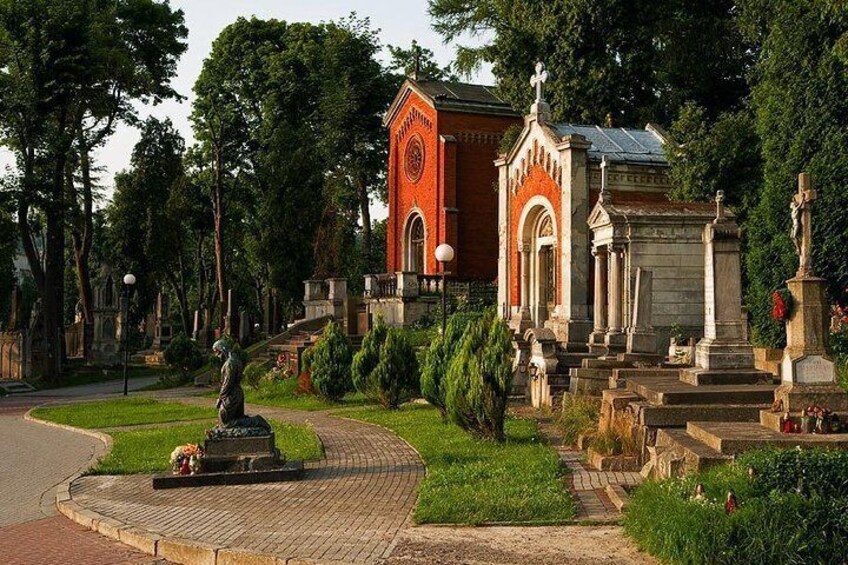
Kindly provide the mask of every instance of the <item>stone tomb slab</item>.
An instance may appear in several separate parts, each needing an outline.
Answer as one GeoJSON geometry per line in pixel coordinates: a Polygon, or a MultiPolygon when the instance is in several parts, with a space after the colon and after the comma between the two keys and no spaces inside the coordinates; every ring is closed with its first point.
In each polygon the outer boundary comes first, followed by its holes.
{"type": "Polygon", "coordinates": [[[803,449],[818,448],[848,448],[848,433],[832,434],[788,434],[777,432],[758,423],[742,422],[688,422],[687,427],[687,434],[703,443],[712,449],[724,455],[735,455],[753,449],[767,447],[793,448],[798,447],[803,449]]]}
{"type": "Polygon", "coordinates": [[[783,381],[788,383],[792,382],[800,384],[833,384],[836,380],[834,362],[821,355],[806,355],[799,358],[793,359],[788,355],[783,357],[782,368],[783,381]]]}

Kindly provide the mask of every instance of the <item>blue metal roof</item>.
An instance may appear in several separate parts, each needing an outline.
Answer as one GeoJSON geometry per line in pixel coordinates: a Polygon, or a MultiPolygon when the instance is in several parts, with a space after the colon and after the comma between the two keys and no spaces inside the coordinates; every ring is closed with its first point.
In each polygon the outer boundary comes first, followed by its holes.
{"type": "Polygon", "coordinates": [[[577,125],[565,123],[551,124],[552,129],[561,137],[573,134],[579,134],[586,138],[592,144],[588,152],[589,158],[593,160],[600,160],[604,154],[612,162],[625,162],[637,164],[647,164],[668,165],[663,148],[663,138],[648,129],[620,128],[613,128],[585,125],[577,125]]]}

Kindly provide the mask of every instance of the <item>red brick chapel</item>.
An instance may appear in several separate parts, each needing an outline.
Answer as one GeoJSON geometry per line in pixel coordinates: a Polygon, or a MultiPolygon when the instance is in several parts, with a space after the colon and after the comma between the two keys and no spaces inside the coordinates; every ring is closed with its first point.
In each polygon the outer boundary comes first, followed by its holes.
{"type": "Polygon", "coordinates": [[[438,244],[448,243],[456,250],[455,260],[446,267],[456,278],[494,280],[498,271],[498,171],[493,162],[498,156],[498,146],[504,132],[512,125],[522,125],[522,117],[494,93],[491,87],[453,82],[408,79],[403,84],[383,120],[390,136],[388,184],[387,271],[432,274],[440,272],[434,254],[438,244]]]}

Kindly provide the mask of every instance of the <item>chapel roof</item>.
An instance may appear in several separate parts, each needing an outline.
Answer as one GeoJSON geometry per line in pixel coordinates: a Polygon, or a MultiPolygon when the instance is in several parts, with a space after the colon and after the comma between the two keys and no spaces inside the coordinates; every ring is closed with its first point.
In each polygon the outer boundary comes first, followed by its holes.
{"type": "Polygon", "coordinates": [[[610,161],[638,164],[647,164],[668,165],[663,146],[666,141],[655,126],[650,125],[644,129],[628,128],[602,127],[594,125],[579,125],[568,123],[554,123],[549,125],[559,137],[575,134],[579,134],[592,144],[588,151],[589,160],[599,161],[605,154],[610,161]]]}
{"type": "Polygon", "coordinates": [[[519,117],[519,113],[512,109],[510,105],[496,94],[492,86],[473,84],[451,81],[421,80],[407,79],[401,87],[398,94],[388,110],[384,119],[384,125],[389,124],[400,107],[408,92],[412,90],[431,104],[438,110],[519,117]]]}

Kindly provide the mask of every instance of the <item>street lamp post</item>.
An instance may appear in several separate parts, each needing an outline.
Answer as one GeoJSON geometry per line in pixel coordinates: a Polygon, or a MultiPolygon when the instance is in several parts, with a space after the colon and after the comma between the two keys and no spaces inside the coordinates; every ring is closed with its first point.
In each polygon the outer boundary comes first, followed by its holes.
{"type": "Polygon", "coordinates": [[[136,282],[136,278],[133,274],[129,273],[123,277],[122,298],[122,337],[124,353],[123,366],[123,395],[128,396],[128,348],[129,326],[129,301],[132,288],[136,282]]]}
{"type": "Polygon", "coordinates": [[[444,242],[436,248],[435,253],[436,258],[441,266],[441,285],[442,329],[442,335],[446,334],[446,319],[447,315],[446,310],[447,305],[446,294],[446,265],[454,259],[455,252],[452,246],[444,242]]]}

